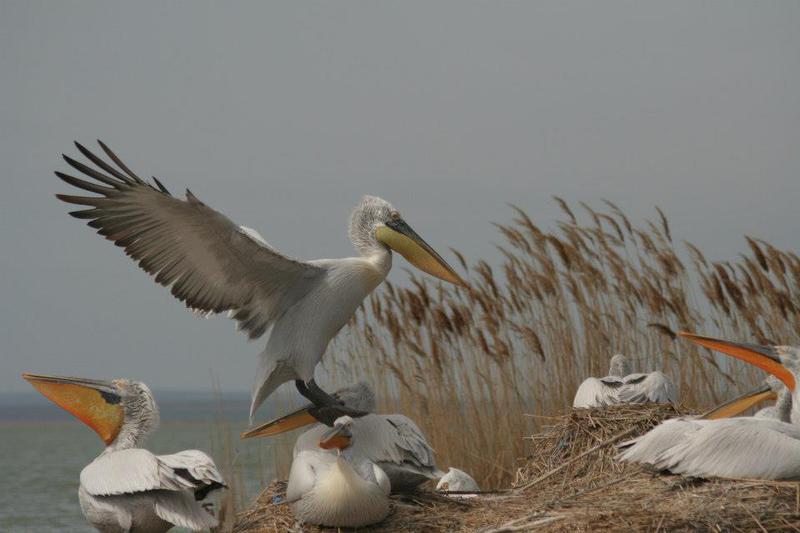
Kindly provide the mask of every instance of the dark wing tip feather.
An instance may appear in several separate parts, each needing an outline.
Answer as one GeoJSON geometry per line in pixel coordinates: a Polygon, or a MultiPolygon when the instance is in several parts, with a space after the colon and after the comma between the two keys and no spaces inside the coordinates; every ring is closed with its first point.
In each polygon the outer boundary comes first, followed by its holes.
{"type": "Polygon", "coordinates": [[[98,143],[109,158],[124,172],[132,179],[136,182],[140,184],[144,184],[145,182],[129,169],[111,149],[104,143],[99,139],[97,141],[98,143]]]}
{"type": "Polygon", "coordinates": [[[99,216],[95,209],[88,209],[86,210],[82,210],[72,211],[68,213],[71,216],[78,219],[93,219],[99,216]]]}
{"type": "Polygon", "coordinates": [[[171,196],[171,194],[167,189],[161,182],[159,179],[154,176],[152,176],[152,178],[162,193],[171,196]]]}
{"type": "Polygon", "coordinates": [[[107,196],[111,193],[115,191],[115,189],[95,184],[69,175],[58,171],[54,173],[63,181],[75,187],[91,192],[107,196]]]}
{"type": "Polygon", "coordinates": [[[193,204],[206,205],[201,201],[200,201],[187,187],[185,194],[186,198],[188,202],[193,204]]]}
{"type": "Polygon", "coordinates": [[[100,205],[102,199],[93,197],[85,197],[63,194],[59,194],[54,195],[60,200],[69,203],[79,205],[95,206],[96,207],[100,205]]]}

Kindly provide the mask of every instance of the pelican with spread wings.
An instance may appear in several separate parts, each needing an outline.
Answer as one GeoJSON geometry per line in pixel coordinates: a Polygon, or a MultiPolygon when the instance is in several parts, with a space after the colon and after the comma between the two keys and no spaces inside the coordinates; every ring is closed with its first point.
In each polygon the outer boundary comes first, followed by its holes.
{"type": "Polygon", "coordinates": [[[573,408],[594,408],[622,404],[663,403],[678,403],[678,389],[666,375],[659,371],[647,373],[632,373],[628,358],[621,354],[616,354],[611,358],[609,375],[602,378],[590,377],[583,381],[576,392],[573,403],[573,408]]]}
{"type": "MultiPolygon", "coordinates": [[[[65,162],[85,176],[81,179],[58,171],[56,175],[67,183],[96,196],[56,195],[61,201],[89,208],[70,212],[73,217],[86,220],[101,235],[121,247],[145,271],[191,309],[201,314],[228,313],[252,340],[268,334],[265,350],[260,354],[250,411],[251,420],[258,406],[280,385],[293,380],[300,393],[317,405],[337,406],[335,399],[314,382],[314,372],[330,341],[349,320],[365,297],[385,279],[392,265],[392,249],[422,271],[454,284],[465,286],[465,282],[432,247],[413,231],[391,204],[377,197],[365,195],[350,217],[349,236],[359,255],[355,257],[302,261],[290,258],[270,246],[256,231],[236,224],[222,214],[212,209],[187,190],[185,201],[172,196],[156,177],[151,184],[138,177],[104,143],[98,142],[110,161],[103,160],[77,142],[76,147],[91,164],[86,164],[64,155],[65,162]]],[[[342,407],[335,415],[363,415],[342,407]]]]}

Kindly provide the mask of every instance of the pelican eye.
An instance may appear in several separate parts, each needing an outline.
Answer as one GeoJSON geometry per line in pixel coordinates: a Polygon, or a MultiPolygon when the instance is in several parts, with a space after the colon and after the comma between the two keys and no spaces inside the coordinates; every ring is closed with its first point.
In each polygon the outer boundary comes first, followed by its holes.
{"type": "Polygon", "coordinates": [[[109,404],[115,405],[121,403],[121,398],[119,395],[101,390],[98,390],[99,393],[104,400],[109,404]]]}
{"type": "Polygon", "coordinates": [[[401,217],[400,213],[397,211],[392,211],[390,214],[390,216],[392,220],[399,220],[401,217]]]}

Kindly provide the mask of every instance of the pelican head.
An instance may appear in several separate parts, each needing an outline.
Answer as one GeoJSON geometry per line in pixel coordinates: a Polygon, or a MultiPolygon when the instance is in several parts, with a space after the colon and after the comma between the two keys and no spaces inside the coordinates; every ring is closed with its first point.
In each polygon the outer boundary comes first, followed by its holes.
{"type": "Polygon", "coordinates": [[[447,262],[430,246],[405,222],[400,214],[389,202],[375,196],[364,196],[351,215],[349,231],[350,238],[356,248],[362,255],[367,256],[382,248],[396,251],[417,268],[433,276],[457,285],[466,286],[466,284],[447,262]]]}
{"type": "Polygon", "coordinates": [[[627,357],[621,354],[616,354],[611,358],[610,365],[609,376],[624,377],[631,374],[631,370],[630,363],[627,357]]]}
{"type": "MultiPolygon", "coordinates": [[[[312,404],[308,404],[287,415],[275,419],[248,430],[240,435],[242,439],[262,436],[272,436],[318,422],[331,423],[328,410],[323,406],[316,406],[312,404]]],[[[332,395],[348,408],[366,413],[371,413],[375,411],[376,403],[375,395],[368,383],[362,381],[340,389],[332,395]]]]}
{"type": "Polygon", "coordinates": [[[343,450],[351,446],[352,434],[351,428],[354,420],[349,416],[341,416],[334,422],[334,426],[320,437],[318,445],[323,449],[332,449],[343,450]]]}
{"type": "Polygon", "coordinates": [[[132,447],[138,445],[144,437],[155,429],[159,422],[159,412],[150,389],[143,383],[125,379],[106,381],[83,378],[65,377],[25,373],[21,376],[32,384],[38,391],[57,405],[69,412],[95,431],[107,446],[118,448],[132,447]]]}

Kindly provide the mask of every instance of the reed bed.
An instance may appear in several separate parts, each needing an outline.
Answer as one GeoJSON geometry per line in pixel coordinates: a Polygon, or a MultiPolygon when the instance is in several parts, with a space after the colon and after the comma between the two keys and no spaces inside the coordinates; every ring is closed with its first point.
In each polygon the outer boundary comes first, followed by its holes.
{"type": "Polygon", "coordinates": [[[606,202],[602,211],[581,203],[580,215],[563,200],[555,198],[564,214],[551,231],[539,228],[523,209],[513,206],[513,221],[496,225],[503,238],[501,263],[494,267],[482,260],[470,264],[461,253],[453,250],[471,287],[464,289],[413,275],[407,288],[387,283],[370,297],[325,359],[330,380],[339,384],[365,378],[375,386],[384,412],[401,412],[419,423],[437,450],[440,467],[455,466],[470,472],[486,489],[510,484],[524,450],[523,437],[536,431],[548,417],[565,413],[581,380],[590,375],[607,375],[609,359],[615,352],[629,355],[640,370],[661,369],[677,383],[686,406],[708,406],[761,380],[758,371],[675,338],[675,331],[685,330],[762,343],[797,344],[800,330],[800,260],[794,252],[779,250],[767,242],[745,236],[743,253],[730,261],[711,261],[692,243],[674,241],[666,215],[656,207],[656,218],[636,226],[614,203],[606,202]]]}
{"type": "MultiPolygon", "coordinates": [[[[763,377],[757,370],[676,338],[675,331],[684,330],[765,344],[798,344],[800,328],[800,257],[756,238],[744,237],[742,253],[734,260],[712,261],[690,242],[674,240],[667,217],[656,207],[655,218],[636,225],[611,201],[599,209],[581,203],[579,211],[556,197],[564,216],[543,230],[521,208],[513,207],[513,220],[496,226],[503,239],[500,265],[468,260],[453,249],[470,288],[455,287],[413,275],[407,287],[386,283],[368,299],[331,348],[323,364],[329,388],[365,378],[375,387],[382,412],[399,412],[416,420],[435,448],[440,469],[455,466],[472,474],[486,491],[524,485],[543,475],[548,467],[574,459],[590,441],[553,441],[553,431],[576,431],[595,437],[617,427],[638,432],[686,408],[637,411],[645,418],[610,410],[611,419],[590,411],[571,412],[573,392],[585,377],[606,375],[611,355],[622,352],[632,358],[637,370],[661,369],[679,385],[683,404],[693,409],[706,407],[752,386],[763,377]]],[[[754,530],[762,518],[778,528],[795,512],[796,485],[709,482],[690,492],[679,478],[663,478],[639,471],[628,473],[610,460],[614,450],[603,445],[541,483],[537,490],[462,501],[421,500],[418,506],[398,504],[380,531],[520,531],[541,527],[552,529],[711,528],[747,519],[754,530]],[[598,464],[608,480],[630,475],[630,479],[596,491],[598,464]],[[623,508],[632,501],[642,502],[631,515],[623,508]],[[654,522],[650,518],[671,513],[676,517],[654,522]],[[729,505],[727,515],[718,506],[729,505]]],[[[235,531],[268,531],[294,527],[289,508],[271,503],[282,487],[273,482],[250,509],[239,515],[235,531]]]]}

